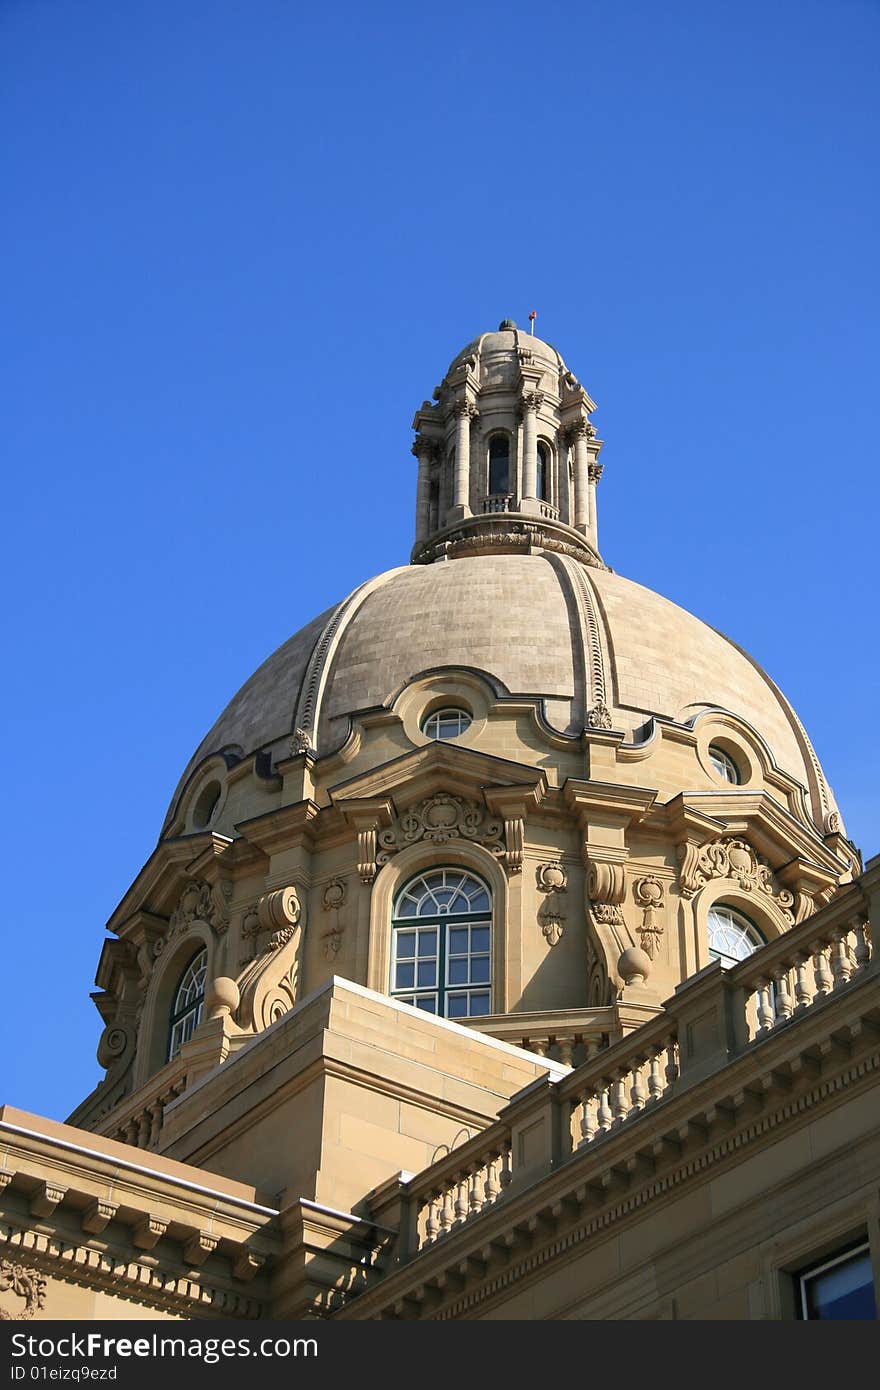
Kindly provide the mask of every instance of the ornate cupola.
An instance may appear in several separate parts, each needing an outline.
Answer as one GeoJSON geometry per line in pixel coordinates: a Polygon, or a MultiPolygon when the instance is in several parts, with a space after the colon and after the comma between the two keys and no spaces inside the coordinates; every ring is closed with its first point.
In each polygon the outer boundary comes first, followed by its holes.
{"type": "Polygon", "coordinates": [[[411,556],[413,563],[427,563],[453,555],[551,550],[573,555],[587,565],[603,567],[598,549],[596,489],[603,467],[597,462],[602,445],[588,417],[597,407],[555,348],[534,335],[521,332],[512,320],[504,319],[496,332],[481,334],[456,356],[440,385],[415,413],[413,451],[418,461],[416,540],[411,556]]]}

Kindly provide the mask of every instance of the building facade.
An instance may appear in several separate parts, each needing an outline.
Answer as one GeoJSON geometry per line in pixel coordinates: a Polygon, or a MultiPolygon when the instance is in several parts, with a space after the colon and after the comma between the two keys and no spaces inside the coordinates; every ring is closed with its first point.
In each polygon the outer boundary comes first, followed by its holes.
{"type": "Polygon", "coordinates": [[[863,869],[806,732],[781,691],[745,652],[677,606],[610,570],[599,553],[597,491],[602,472],[593,401],[555,349],[507,321],[467,345],[415,416],[416,537],[410,563],[368,581],[281,646],[237,694],[195,753],[174,792],[158,845],[111,918],[97,973],[103,1080],[63,1126],[5,1107],[0,1113],[0,1312],[9,1317],[633,1318],[873,1316],[880,1261],[880,1134],[877,1122],[880,995],[869,921],[880,917],[880,860],[863,869]]]}

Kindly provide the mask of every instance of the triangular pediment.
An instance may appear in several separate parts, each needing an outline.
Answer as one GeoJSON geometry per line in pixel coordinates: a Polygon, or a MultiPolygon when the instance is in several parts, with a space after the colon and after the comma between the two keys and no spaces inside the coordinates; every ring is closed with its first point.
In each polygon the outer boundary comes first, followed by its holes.
{"type": "Polygon", "coordinates": [[[454,793],[472,801],[483,801],[485,791],[511,795],[535,806],[543,799],[547,789],[546,775],[542,769],[438,741],[408,753],[377,768],[338,784],[329,790],[333,804],[341,809],[364,800],[383,798],[392,800],[398,811],[440,791],[454,793]]]}

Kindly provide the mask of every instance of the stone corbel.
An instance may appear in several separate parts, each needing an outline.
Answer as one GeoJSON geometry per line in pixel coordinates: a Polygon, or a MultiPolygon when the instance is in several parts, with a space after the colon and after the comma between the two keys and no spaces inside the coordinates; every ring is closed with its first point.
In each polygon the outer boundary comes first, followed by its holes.
{"type": "Polygon", "coordinates": [[[521,871],[523,862],[524,830],[525,819],[528,811],[536,807],[540,799],[542,787],[526,784],[507,787],[492,787],[484,789],[484,800],[490,812],[503,821],[505,850],[502,858],[508,873],[513,874],[521,871]]]}
{"type": "Polygon", "coordinates": [[[625,849],[614,851],[605,846],[596,846],[584,841],[584,861],[587,872],[587,890],[588,910],[594,926],[603,943],[613,943],[617,954],[635,943],[626,926],[622,909],[626,891],[626,863],[629,852],[625,849]]]}
{"type": "Polygon", "coordinates": [[[340,800],[336,802],[348,824],[356,830],[358,839],[358,872],[362,881],[367,884],[372,883],[377,871],[377,831],[390,825],[394,815],[394,804],[388,796],[347,800],[340,800]]]}

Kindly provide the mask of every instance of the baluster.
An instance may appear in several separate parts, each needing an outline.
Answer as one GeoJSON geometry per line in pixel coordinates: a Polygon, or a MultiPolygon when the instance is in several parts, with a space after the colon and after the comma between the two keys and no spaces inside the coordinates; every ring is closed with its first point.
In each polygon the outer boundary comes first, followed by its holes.
{"type": "Polygon", "coordinates": [[[441,1203],[442,1203],[439,1215],[440,1226],[442,1234],[446,1234],[452,1227],[454,1218],[452,1203],[452,1187],[447,1187],[442,1190],[441,1203]]]}
{"type": "Polygon", "coordinates": [[[429,1196],[427,1206],[427,1215],[425,1225],[425,1241],[429,1244],[436,1240],[441,1228],[438,1219],[438,1204],[439,1194],[433,1191],[429,1196]]]}
{"type": "Polygon", "coordinates": [[[855,957],[857,970],[862,970],[868,965],[872,954],[872,946],[866,922],[858,921],[853,924],[852,929],[856,938],[855,957]]]}
{"type": "Polygon", "coordinates": [[[486,1204],[490,1205],[496,1201],[501,1191],[498,1175],[498,1155],[494,1154],[489,1157],[486,1170],[487,1174],[484,1186],[484,1195],[486,1204]]]}
{"type": "Polygon", "coordinates": [[[598,1104],[595,1094],[587,1093],[581,1103],[581,1110],[580,1131],[581,1137],[578,1147],[584,1147],[592,1141],[597,1131],[596,1111],[598,1104]]]}
{"type": "Polygon", "coordinates": [[[560,1061],[564,1064],[569,1066],[572,1065],[574,1045],[574,1038],[560,1038],[556,1039],[559,1052],[560,1061]]]}
{"type": "Polygon", "coordinates": [[[475,1165],[471,1175],[469,1194],[469,1207],[472,1214],[479,1212],[485,1204],[480,1165],[475,1165]]]}
{"type": "Polygon", "coordinates": [[[505,1144],[501,1154],[501,1171],[500,1180],[502,1191],[511,1183],[512,1179],[512,1164],[511,1166],[512,1154],[509,1144],[505,1144]]]}
{"type": "Polygon", "coordinates": [[[614,1084],[612,1106],[615,1123],[623,1123],[629,1111],[629,1098],[627,1092],[626,1078],[627,1072],[623,1070],[614,1084]]]}
{"type": "Polygon", "coordinates": [[[850,955],[848,940],[849,929],[845,928],[836,932],[833,939],[831,951],[831,966],[835,988],[848,983],[853,971],[853,965],[850,955]]]}
{"type": "Polygon", "coordinates": [[[137,1146],[138,1140],[138,1125],[137,1120],[133,1119],[128,1122],[125,1131],[125,1142],[133,1146],[137,1146]]]}
{"type": "Polygon", "coordinates": [[[775,1016],[773,1007],[771,986],[769,980],[763,979],[758,982],[757,992],[757,1010],[758,1032],[762,1036],[772,1030],[775,1022],[775,1016]]]}
{"type": "Polygon", "coordinates": [[[665,1084],[661,1063],[662,1051],[657,1050],[651,1055],[648,1083],[649,1101],[656,1101],[664,1094],[665,1084]]]}
{"type": "Polygon", "coordinates": [[[667,1086],[672,1086],[677,1079],[679,1074],[677,1043],[677,1039],[673,1037],[668,1040],[666,1047],[667,1063],[665,1071],[667,1086]]]}
{"type": "Polygon", "coordinates": [[[647,1098],[647,1093],[644,1082],[643,1069],[646,1059],[638,1059],[633,1068],[633,1083],[630,1090],[631,1112],[637,1112],[644,1108],[647,1098]]]}
{"type": "Polygon", "coordinates": [[[613,1116],[610,1104],[610,1084],[603,1080],[600,1084],[597,1118],[598,1133],[606,1133],[610,1128],[613,1120],[613,1116]]]}
{"type": "Polygon", "coordinates": [[[460,1175],[455,1184],[455,1192],[454,1211],[456,1223],[464,1222],[468,1213],[468,1186],[467,1173],[460,1175]]]}
{"type": "Polygon", "coordinates": [[[812,1001],[813,994],[809,976],[809,965],[810,957],[807,953],[798,957],[795,968],[796,972],[795,997],[797,1009],[803,1009],[809,1006],[812,1001]]]}
{"type": "Polygon", "coordinates": [[[149,1107],[150,1124],[150,1128],[147,1146],[152,1149],[156,1147],[158,1143],[162,1126],[164,1105],[160,1098],[149,1107]]]}
{"type": "Polygon", "coordinates": [[[833,987],[833,978],[828,963],[826,952],[826,943],[820,942],[813,957],[815,968],[814,974],[816,985],[816,993],[815,998],[822,998],[829,994],[833,987]]]}
{"type": "Polygon", "coordinates": [[[794,1009],[794,1005],[790,989],[789,966],[779,970],[774,978],[776,1006],[775,1010],[777,1021],[783,1021],[791,1017],[794,1009]]]}

